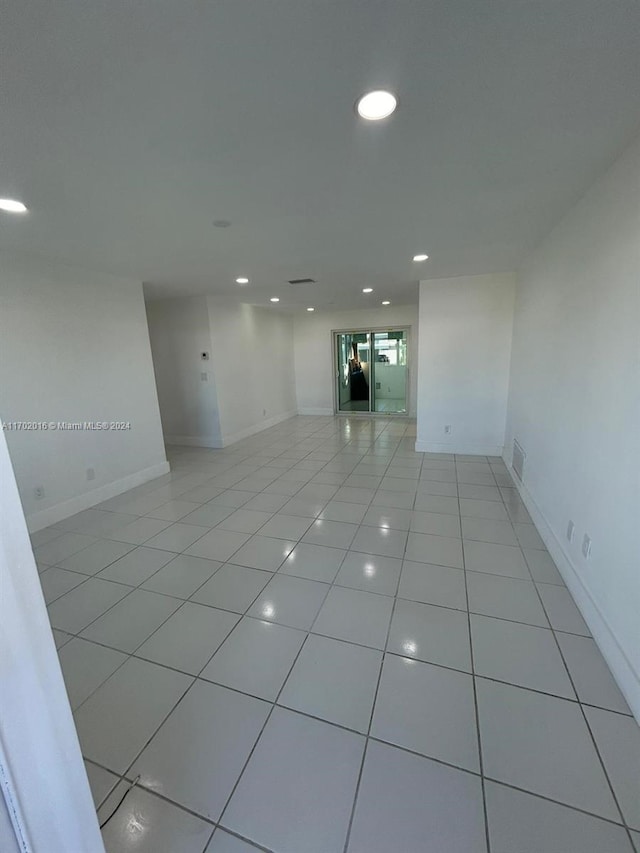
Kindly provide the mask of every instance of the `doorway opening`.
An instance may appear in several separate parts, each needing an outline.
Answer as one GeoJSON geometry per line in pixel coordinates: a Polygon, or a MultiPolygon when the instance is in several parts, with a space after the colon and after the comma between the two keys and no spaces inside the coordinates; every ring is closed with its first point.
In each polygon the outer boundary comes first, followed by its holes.
{"type": "Polygon", "coordinates": [[[335,413],[387,414],[400,415],[408,413],[408,328],[382,330],[359,330],[334,332],[335,376],[335,413]]]}

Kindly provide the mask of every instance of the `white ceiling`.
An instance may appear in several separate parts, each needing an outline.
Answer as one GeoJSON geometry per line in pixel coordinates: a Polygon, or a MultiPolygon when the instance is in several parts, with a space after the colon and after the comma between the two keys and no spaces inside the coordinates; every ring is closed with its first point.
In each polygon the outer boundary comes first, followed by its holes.
{"type": "Polygon", "coordinates": [[[395,303],[415,301],[417,279],[512,270],[629,141],[640,118],[640,0],[54,0],[4,0],[0,17],[0,195],[20,198],[31,208],[26,218],[0,214],[0,246],[142,280],[151,296],[210,292],[263,305],[276,294],[282,307],[314,305],[352,308],[389,298],[395,303]],[[352,110],[357,95],[377,86],[396,90],[401,106],[392,118],[378,124],[363,123],[352,110]],[[318,280],[311,288],[292,287],[286,280],[307,275],[318,280]],[[423,250],[432,256],[425,264],[412,264],[411,256],[423,250]],[[233,283],[237,275],[248,275],[252,284],[242,289],[233,283]],[[231,228],[213,228],[217,219],[231,220],[231,228]],[[367,298],[359,291],[367,284],[375,289],[367,298]]]}

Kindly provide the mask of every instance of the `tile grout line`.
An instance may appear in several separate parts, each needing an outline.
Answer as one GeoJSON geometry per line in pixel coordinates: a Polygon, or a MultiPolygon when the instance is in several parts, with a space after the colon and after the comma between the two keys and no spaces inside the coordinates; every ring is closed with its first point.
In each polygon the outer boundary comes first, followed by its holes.
{"type": "MultiPolygon", "coordinates": [[[[125,770],[124,773],[120,774],[120,781],[126,777],[126,775],[135,763],[157,733],[167,720],[169,716],[173,713],[185,697],[191,690],[198,680],[197,676],[196,678],[194,678],[189,686],[178,700],[169,711],[163,718],[159,725],[153,731],[150,738],[147,741],[142,748],[135,756],[133,760],[128,766],[125,770]]],[[[254,745],[254,749],[264,729],[264,725],[259,736],[254,745]]],[[[191,810],[187,809],[186,809],[182,806],[178,804],[176,804],[179,808],[183,808],[183,810],[191,812],[190,811],[191,810]]],[[[275,706],[274,704],[268,716],[267,721],[271,715],[272,712],[273,714],[273,709],[275,706]]],[[[133,656],[131,655],[124,661],[123,661],[121,665],[124,665],[129,658],[133,656]]],[[[239,781],[240,777],[238,777],[236,784],[236,786],[239,781]]],[[[192,812],[195,816],[196,812],[192,812]]],[[[240,776],[243,774],[241,772],[240,776]]],[[[265,720],[265,724],[266,726],[266,722],[265,720]]],[[[85,629],[82,630],[86,630],[86,627],[85,629]]],[[[128,596],[123,596],[126,597],[128,596]]],[[[212,835],[213,837],[213,832],[212,835]]]]}
{"type": "MultiPolygon", "coordinates": [[[[557,637],[555,629],[552,629],[553,638],[568,676],[570,682],[578,701],[577,703],[599,763],[607,783],[611,796],[620,816],[621,823],[625,830],[632,847],[635,845],[631,835],[630,828],[621,807],[613,785],[603,759],[595,737],[588,719],[582,702],[577,691],[574,680],[557,637]]],[[[538,598],[548,620],[550,625],[552,625],[545,606],[536,584],[534,584],[538,598]]]]}
{"type": "MultiPolygon", "coordinates": [[[[177,667],[148,658],[138,653],[140,648],[146,642],[146,638],[134,652],[127,652],[115,646],[110,645],[104,641],[100,641],[83,637],[81,634],[69,634],[69,641],[72,639],[79,639],[85,642],[123,654],[128,658],[133,658],[179,673],[192,677],[196,677],[213,684],[224,687],[227,689],[265,701],[262,697],[248,692],[202,676],[201,673],[211,660],[228,640],[236,629],[245,618],[258,622],[267,622],[270,624],[290,630],[306,633],[310,636],[320,637],[355,646],[358,648],[381,652],[386,655],[390,655],[394,657],[406,658],[406,655],[386,649],[381,649],[375,646],[371,646],[352,640],[341,639],[328,634],[319,633],[311,630],[307,631],[293,626],[261,619],[257,616],[250,616],[247,611],[251,608],[261,593],[259,593],[243,614],[237,611],[224,610],[222,611],[239,617],[238,621],[212,655],[198,675],[186,671],[177,667]]],[[[582,702],[578,699],[568,697],[531,687],[490,676],[475,674],[477,678],[483,681],[515,687],[521,690],[528,692],[559,699],[576,705],[581,704],[597,710],[601,710],[627,718],[632,716],[627,713],[618,711],[599,705],[582,702]]],[[[423,663],[436,668],[468,675],[472,674],[469,670],[459,669],[452,666],[421,658],[408,658],[419,663],[423,663]]],[[[119,669],[128,660],[125,660],[87,697],[87,699],[119,669]]],[[[149,635],[148,639],[174,615],[182,607],[178,607],[160,626],[149,635]]],[[[350,731],[358,733],[358,730],[343,726],[339,726],[350,731]]],[[[79,710],[86,700],[86,698],[75,710],[79,710]]],[[[222,609],[207,605],[199,605],[209,607],[212,609],[222,609]]],[[[191,603],[199,604],[195,602],[183,601],[182,604],[191,603]]],[[[402,599],[398,599],[401,601],[409,601],[409,603],[415,603],[410,600],[402,599]]],[[[464,613],[465,611],[459,610],[455,610],[456,613],[464,613]]],[[[345,587],[338,587],[341,589],[352,589],[345,587]]],[[[550,630],[548,629],[540,628],[540,630],[550,630]]],[[[524,623],[512,623],[515,624],[526,624],[524,623]]],[[[381,596],[390,598],[392,596],[381,596]]],[[[528,627],[539,627],[537,626],[527,626],[528,627]]],[[[434,607],[439,605],[429,605],[434,607]]],[[[333,723],[335,726],[340,724],[333,723]]],[[[298,713],[305,713],[301,711],[298,713]]]]}
{"type": "MultiPolygon", "coordinates": [[[[279,699],[301,653],[311,633],[311,630],[333,586],[333,582],[328,587],[322,603],[319,607],[307,633],[307,635],[301,646],[291,667],[279,690],[271,710],[259,735],[240,774],[222,811],[219,819],[221,822],[227,809],[254,752],[265,728],[275,708],[280,706],[277,705],[279,699]]],[[[366,752],[366,739],[365,745],[360,773],[362,772],[362,768],[364,761],[364,756],[366,752]]],[[[355,809],[355,801],[356,795],[354,795],[354,802],[352,808],[355,809]]],[[[339,567],[334,577],[334,581],[339,571],[339,567]]],[[[375,704],[375,699],[371,714],[373,714],[373,708],[375,704]]],[[[342,563],[346,557],[346,552],[344,556],[342,563]]],[[[390,630],[390,619],[388,629],[390,630]]]]}
{"type": "MultiPolygon", "coordinates": [[[[471,676],[474,704],[474,713],[475,717],[481,787],[482,797],[486,847],[487,853],[491,853],[491,845],[486,791],[483,762],[482,743],[480,727],[480,720],[477,691],[475,668],[474,650],[472,637],[470,613],[464,540],[461,540],[461,546],[466,599],[467,605],[467,625],[471,667],[471,676]]],[[[462,535],[462,521],[457,472],[457,461],[454,454],[454,466],[456,474],[456,482],[461,533],[462,535]]]]}
{"type": "MultiPolygon", "coordinates": [[[[329,721],[324,721],[327,722],[329,721]]],[[[508,785],[507,787],[509,787],[508,785]]],[[[589,814],[588,812],[587,814],[589,814]]],[[[601,819],[603,819],[602,817],[601,819]]]]}
{"type": "MultiPolygon", "coordinates": [[[[385,642],[380,661],[377,681],[370,712],[364,747],[357,780],[343,849],[343,853],[347,853],[350,841],[364,769],[372,727],[386,655],[387,648],[395,611],[402,570],[402,565],[398,576],[392,608],[386,634],[385,642]]],[[[406,553],[408,538],[407,533],[403,554],[402,563],[406,553]]]]}
{"type": "MultiPolygon", "coordinates": [[[[246,769],[268,723],[277,705],[277,702],[306,642],[309,632],[301,645],[294,659],[270,709],[263,725],[244,764],[232,789],[218,818],[217,825],[220,826],[225,813],[246,769]]],[[[286,556],[283,561],[282,565],[286,559],[286,556]]],[[[258,597],[262,593],[258,593],[258,597]]],[[[251,604],[248,609],[252,606],[251,604]]]]}
{"type": "MultiPolygon", "coordinates": [[[[388,457],[386,457],[388,456],[382,457],[391,461],[388,461],[385,467],[385,474],[382,475],[380,484],[374,491],[374,496],[370,499],[368,504],[365,505],[367,509],[365,509],[365,514],[372,505],[373,505],[373,500],[378,491],[382,490],[382,479],[384,479],[384,476],[389,476],[387,472],[388,472],[389,467],[391,467],[392,463],[392,461],[395,457],[398,451],[398,450],[401,445],[397,444],[392,456],[388,457]]],[[[398,586],[401,576],[402,575],[399,575],[397,584],[396,585],[396,592],[394,596],[393,595],[394,601],[392,615],[389,621],[389,624],[387,630],[387,640],[385,644],[385,650],[383,650],[383,655],[386,654],[393,654],[395,653],[386,651],[386,647],[388,644],[388,638],[392,620],[393,616],[393,612],[395,608],[396,601],[398,597],[397,593],[398,591],[398,586]]],[[[353,456],[358,455],[359,459],[359,460],[351,470],[351,471],[343,481],[343,485],[344,485],[345,480],[346,480],[350,479],[348,478],[353,475],[354,468],[356,468],[361,464],[366,464],[368,463],[362,461],[370,454],[368,452],[363,454],[352,454],[355,455],[353,456]]],[[[309,485],[314,476],[316,476],[319,472],[323,470],[323,469],[331,460],[327,460],[327,461],[321,470],[320,468],[318,471],[312,472],[312,477],[304,483],[302,484],[300,489],[298,489],[298,492],[307,485],[309,485]]],[[[327,595],[328,595],[331,588],[335,587],[342,588],[340,584],[335,583],[335,578],[339,572],[339,568],[338,571],[334,577],[334,579],[329,585],[329,589],[327,593],[327,595]]],[[[615,825],[619,825],[616,821],[612,821],[605,818],[603,818],[599,815],[592,815],[598,819],[603,820],[607,822],[613,823],[615,825]]],[[[527,793],[531,794],[531,795],[539,797],[542,799],[548,799],[552,802],[558,802],[560,801],[555,801],[540,795],[536,794],[527,791],[527,793]]],[[[229,560],[225,561],[214,573],[211,577],[215,576],[217,573],[222,567],[222,565],[224,565],[230,562],[232,558],[230,556],[229,560]]],[[[183,604],[190,600],[190,599],[184,600],[186,599],[180,599],[176,595],[176,598],[182,602],[178,607],[175,612],[181,608],[183,604]]],[[[576,809],[576,808],[564,803],[558,803],[561,805],[568,808],[572,808],[577,811],[582,811],[584,810],[578,809],[576,809]]],[[[504,505],[506,499],[505,498],[504,494],[500,488],[499,486],[499,489],[501,497],[501,501],[504,505]]],[[[311,634],[312,633],[312,629],[311,628],[307,631],[307,635],[303,644],[304,647],[304,645],[311,634]]],[[[71,634],[71,635],[63,629],[56,629],[62,632],[64,634],[68,635],[69,637],[70,638],[74,636],[78,636],[79,635],[75,635],[71,634]]],[[[507,787],[512,787],[516,789],[517,790],[527,790],[525,789],[518,789],[513,786],[506,785],[505,783],[501,782],[498,781],[500,780],[494,780],[499,783],[497,784],[501,784],[507,787]]],[[[407,531],[407,538],[405,541],[405,547],[403,557],[401,560],[404,561],[404,554],[406,554],[406,544],[408,540],[408,536],[411,531],[407,531]]],[[[307,527],[307,531],[311,528],[317,519],[317,515],[316,517],[312,519],[308,528],[307,527]]],[[[332,501],[330,500],[335,500],[335,495],[338,490],[344,486],[337,486],[336,492],[334,492],[334,497],[330,498],[328,502],[332,501]]],[[[413,504],[415,507],[415,503],[417,499],[417,492],[418,486],[416,486],[416,493],[414,493],[413,504]]],[[[358,530],[362,527],[366,527],[370,525],[365,525],[361,522],[357,525],[353,525],[356,526],[358,530]]],[[[514,522],[512,520],[510,514],[509,516],[509,520],[511,524],[512,528],[515,532],[514,522]]],[[[288,674],[280,690],[278,696],[282,691],[287,680],[289,676],[288,674]]],[[[345,556],[342,561],[341,564],[342,566],[342,563],[351,549],[349,548],[343,550],[345,550],[345,556]]],[[[218,645],[218,650],[224,643],[228,638],[235,628],[235,625],[234,628],[227,636],[227,637],[219,647],[218,645]]],[[[133,653],[129,654],[125,661],[123,661],[123,665],[131,656],[132,658],[135,654],[136,653],[133,653]]],[[[333,455],[332,460],[337,456],[343,451],[339,450],[333,455]]],[[[336,725],[338,724],[334,724],[329,721],[321,720],[323,722],[330,725],[336,725]]],[[[593,735],[593,734],[590,729],[590,727],[588,727],[591,735],[591,737],[594,742],[594,747],[595,745],[595,741],[593,735]]],[[[275,573],[271,573],[271,578],[272,578],[278,573],[279,569],[277,569],[275,573]]],[[[460,510],[460,501],[459,492],[458,494],[458,502],[459,510],[460,510]]],[[[200,588],[199,586],[191,595],[195,595],[200,588]]],[[[380,681],[380,676],[379,674],[378,682],[378,686],[376,689],[376,696],[379,685],[380,681]]],[[[129,593],[120,600],[123,600],[128,596],[133,590],[132,588],[129,593]]],[[[605,769],[605,774],[609,783],[610,787],[612,785],[611,784],[608,778],[608,774],[606,774],[606,770],[605,769]]],[[[342,445],[343,450],[345,448],[343,447],[348,447],[349,443],[348,441],[346,444],[342,445]]],[[[249,534],[250,537],[254,535],[260,535],[258,530],[257,532],[253,534],[249,534]]],[[[279,510],[275,511],[277,512],[271,514],[272,517],[278,514],[279,510]]],[[[90,575],[86,577],[86,580],[90,579],[94,575],[90,575]]],[[[201,584],[201,586],[208,582],[211,578],[208,579],[201,584]]],[[[299,544],[300,544],[302,537],[297,541],[296,548],[298,543],[299,544]]],[[[241,615],[239,620],[237,624],[241,621],[242,621],[243,615],[241,615]]],[[[189,691],[193,685],[194,681],[190,687],[189,687],[185,693],[189,691]]],[[[582,703],[578,700],[577,700],[579,704],[587,704],[589,707],[589,703],[582,703]]],[[[465,585],[466,583],[466,568],[462,570],[465,571],[465,585]]],[[[315,451],[311,450],[307,455],[307,456],[313,453],[315,451]]],[[[282,568],[282,566],[286,561],[286,557],[285,559],[279,568],[282,568]]],[[[179,555],[174,553],[176,552],[170,552],[175,555],[173,559],[177,556],[179,555]]],[[[373,716],[373,711],[375,708],[375,701],[372,710],[372,714],[373,716]]],[[[591,815],[593,813],[587,812],[586,811],[583,813],[591,815]]],[[[274,703],[274,707],[278,700],[278,698],[277,697],[274,703]]],[[[623,818],[623,825],[628,829],[624,823],[624,816],[622,816],[623,818]]],[[[134,588],[134,589],[142,587],[141,586],[141,584],[134,588]]],[[[373,443],[369,445],[370,450],[373,445],[374,441],[373,443]]],[[[528,689],[530,690],[532,688],[524,688],[520,687],[520,689],[528,689]]],[[[547,695],[554,696],[557,694],[544,694],[547,695]]],[[[163,725],[166,720],[166,717],[165,720],[161,723],[161,727],[163,725]]],[[[294,496],[288,496],[288,500],[289,500],[294,496]]],[[[523,548],[522,547],[519,542],[518,546],[519,548],[523,548]]],[[[262,492],[256,494],[260,494],[264,493],[264,489],[263,488],[262,492]]],[[[461,515],[459,511],[458,517],[459,518],[461,518],[461,515]]],[[[354,801],[353,809],[355,809],[355,798],[354,801]]],[[[456,489],[458,486],[457,481],[457,477],[456,480],[456,489]]],[[[236,510],[240,507],[235,507],[232,509],[236,510]]],[[[105,612],[106,613],[107,612],[112,608],[108,608],[105,612]]],[[[596,745],[596,752],[597,752],[599,756],[599,753],[596,745]]],[[[177,706],[181,700],[181,699],[176,704],[175,708],[177,706]]],[[[297,462],[291,467],[296,467],[294,466],[298,464],[297,462]]],[[[252,605],[252,604],[246,609],[249,610],[252,605]]],[[[87,640],[85,641],[89,642],[93,642],[95,641],[87,640]]],[[[302,645],[301,648],[297,655],[299,655],[302,648],[302,645]]],[[[261,470],[259,468],[264,466],[259,466],[257,470],[261,470]]],[[[504,486],[501,488],[508,488],[508,486],[504,486]]],[[[82,582],[82,583],[77,586],[81,586],[85,581],[82,582]]],[[[402,747],[395,747],[401,749],[405,749],[402,747]]],[[[429,759],[431,760],[438,761],[437,759],[429,759]]],[[[614,794],[614,799],[617,803],[617,801],[614,794]]],[[[156,571],[161,571],[162,567],[156,571]]],[[[510,682],[500,682],[502,683],[506,683],[508,684],[510,682]]],[[[302,713],[304,712],[300,712],[294,711],[296,713],[302,713]]],[[[554,638],[555,636],[555,629],[551,629],[554,630],[554,638]]],[[[542,691],[532,691],[535,692],[544,692],[542,691]]],[[[606,708],[602,710],[611,710],[606,708]]],[[[629,715],[623,714],[620,715],[627,716],[629,715]]],[[[314,719],[319,719],[321,718],[317,718],[311,717],[314,719]]],[[[599,706],[590,706],[593,707],[601,707],[599,706]]],[[[349,731],[353,731],[354,730],[346,729],[349,731]]],[[[454,458],[454,464],[456,461],[454,456],[454,458]]],[[[259,592],[257,597],[256,595],[256,599],[260,594],[259,592]]],[[[246,616],[246,612],[245,610],[244,616],[246,616]]],[[[214,651],[214,656],[217,652],[217,649],[215,653],[214,651]]],[[[564,663],[566,668],[566,660],[564,663]]],[[[513,686],[519,687],[519,685],[515,685],[513,686]]],[[[421,755],[420,753],[416,753],[417,755],[421,755]]],[[[292,666],[295,665],[295,660],[292,666]]],[[[124,778],[124,775],[119,778],[124,778]]],[[[146,581],[141,582],[145,584],[146,581]]],[[[320,605],[320,610],[322,607],[322,605],[320,605]]],[[[364,755],[363,757],[363,764],[364,762],[364,755]]],[[[602,760],[600,757],[600,759],[602,765],[602,760]]],[[[383,430],[382,429],[381,433],[385,431],[383,430]]],[[[72,532],[70,531],[63,531],[66,532],[72,532]]],[[[89,625],[94,623],[90,622],[89,625]]],[[[345,642],[351,642],[349,641],[342,641],[345,642]]],[[[283,455],[285,452],[287,451],[283,451],[283,455]]],[[[186,477],[189,474],[185,474],[186,477]]],[[[166,618],[171,618],[171,616],[170,616],[166,618]]],[[[84,631],[87,628],[83,628],[84,631]]],[[[437,666],[439,664],[433,664],[437,666]]],[[[200,670],[201,673],[204,670],[200,670]]],[[[474,673],[474,679],[475,677],[475,671],[474,673]]],[[[487,679],[489,680],[493,680],[495,679],[487,679]]],[[[377,740],[374,737],[373,740],[377,740]]],[[[406,750],[404,751],[409,751],[410,753],[410,750],[406,750]]],[[[429,755],[425,757],[429,758],[429,755]]],[[[97,762],[91,762],[95,764],[97,762]]],[[[445,762],[441,762],[445,764],[447,763],[445,762]]],[[[179,523],[177,522],[171,522],[174,523],[179,523]]],[[[164,594],[162,593],[156,593],[159,594],[164,594]]],[[[249,618],[254,618],[252,617],[246,617],[249,618]]],[[[232,688],[226,688],[229,689],[234,689],[232,688]]],[[[560,698],[565,698],[563,697],[557,697],[560,698]]],[[[616,712],[611,711],[613,712],[611,713],[616,713],[616,712]]],[[[463,768],[457,768],[460,769],[465,769],[463,768]]],[[[307,457],[302,457],[303,459],[307,457]]],[[[325,597],[324,601],[325,599],[326,601],[326,595],[325,597]]],[[[205,664],[205,668],[206,666],[208,664],[205,664]]],[[[290,669],[289,673],[289,675],[291,671],[290,669]]],[[[365,748],[365,753],[366,751],[366,746],[365,748]]],[[[353,811],[352,813],[352,818],[353,816],[353,811]]],[[[408,479],[412,479],[410,478],[405,478],[408,479]]],[[[212,529],[216,529],[214,528],[209,528],[212,529]]],[[[72,570],[67,570],[70,571],[74,571],[72,570]]],[[[348,588],[349,587],[345,587],[343,588],[348,588]]],[[[512,621],[510,620],[505,620],[508,621],[512,621]]],[[[528,624],[526,623],[521,623],[524,624],[528,624]]],[[[568,633],[566,632],[561,632],[564,633],[568,633]]],[[[277,706],[280,707],[284,707],[282,706],[277,706]]],[[[621,713],[622,712],[617,712],[617,713],[621,713]]],[[[233,487],[229,487],[227,488],[231,488],[233,487]]],[[[326,507],[326,503],[325,501],[325,505],[326,507]]],[[[265,522],[265,524],[267,523],[269,522],[265,522]]],[[[307,534],[303,534],[303,536],[305,535],[307,534]]],[[[60,567],[58,568],[62,568],[64,567],[60,567]]],[[[537,591],[537,587],[536,585],[536,589],[537,591]]],[[[116,602],[116,604],[118,603],[120,602],[116,602]]],[[[316,613],[316,617],[317,619],[317,615],[316,613]]],[[[493,618],[497,618],[499,617],[495,617],[493,618]]],[[[314,618],[314,622],[315,624],[315,620],[314,618]]],[[[582,635],[578,635],[576,636],[580,636],[582,635]]],[[[332,639],[336,639],[338,638],[334,638],[332,639]]],[[[557,643],[557,639],[556,637],[556,641],[557,643]]],[[[142,642],[146,642],[146,640],[142,642]]],[[[357,645],[359,644],[355,644],[353,645],[357,645]]],[[[564,662],[564,658],[563,656],[563,660],[564,662]]],[[[189,675],[192,677],[190,673],[189,675]]],[[[583,710],[583,714],[584,716],[584,712],[583,710]]],[[[155,736],[155,734],[151,737],[155,736]]],[[[398,440],[401,441],[402,439],[398,440]]],[[[154,632],[151,633],[155,633],[155,630],[154,632]]],[[[496,678],[495,680],[498,681],[496,678]]],[[[233,467],[233,465],[230,466],[233,467]]],[[[566,698],[565,701],[567,701],[566,698]]],[[[88,760],[91,761],[91,759],[88,760]]],[[[405,430],[406,432],[406,427],[405,430]]],[[[278,457],[273,457],[276,458],[278,457]]],[[[86,546],[89,547],[91,546],[86,546]]],[[[64,595],[67,593],[63,594],[64,595]]],[[[53,599],[56,600],[58,599],[53,599]]],[[[255,603],[255,598],[254,601],[255,603]]],[[[318,612],[319,614],[319,609],[318,612]]],[[[545,612],[546,614],[546,609],[545,612]]],[[[103,615],[105,614],[100,614],[103,615]]],[[[96,617],[99,618],[101,617],[96,617]]],[[[84,639],[86,638],[81,638],[84,639]]],[[[297,661],[297,656],[296,659],[297,661]]],[[[444,667],[447,668],[449,667],[444,667]]],[[[238,691],[241,692],[243,691],[238,691]]],[[[570,700],[573,701],[575,700],[570,700]]],[[[257,745],[257,740],[256,743],[257,745]]],[[[255,744],[254,747],[255,749],[255,744]]],[[[454,766],[456,765],[451,765],[454,766]]],[[[604,770],[604,765],[603,768],[604,770]]]]}
{"type": "Polygon", "coordinates": [[[577,699],[577,703],[605,778],[614,803],[620,816],[621,824],[626,831],[629,840],[633,847],[634,843],[631,834],[630,829],[620,805],[619,801],[608,773],[595,737],[576,688],[574,680],[557,637],[556,632],[552,625],[548,612],[536,583],[533,584],[540,604],[551,627],[553,638],[562,661],[573,690],[577,699]]]}
{"type": "MultiPolygon", "coordinates": [[[[281,694],[283,691],[287,681],[291,674],[309,637],[309,631],[303,641],[279,689],[268,713],[264,723],[247,757],[218,818],[219,825],[221,825],[225,814],[246,770],[266,728],[277,706],[282,707],[277,704],[281,694]]],[[[326,592],[328,596],[329,588],[326,592]]],[[[326,600],[326,594],[323,602],[326,600]]]]}
{"type": "MultiPolygon", "coordinates": [[[[625,828],[624,824],[620,822],[570,804],[487,775],[485,779],[510,790],[519,791],[535,798],[540,799],[588,816],[611,825],[618,827],[625,828]]],[[[480,773],[466,768],[394,743],[391,743],[373,735],[368,735],[367,740],[397,749],[408,754],[464,773],[480,780],[480,773]]],[[[298,710],[279,704],[275,706],[295,714],[365,738],[363,733],[298,710]]],[[[199,813],[191,810],[178,802],[147,787],[141,783],[137,783],[139,787],[166,800],[179,808],[187,811],[211,823],[215,822],[199,813]]],[[[91,763],[107,771],[121,780],[131,781],[127,775],[128,771],[121,775],[94,759],[85,758],[91,763]]],[[[264,702],[269,701],[243,693],[264,702]]],[[[234,689],[219,685],[235,692],[241,692],[234,689]]],[[[236,832],[225,827],[225,831],[236,832]]]]}

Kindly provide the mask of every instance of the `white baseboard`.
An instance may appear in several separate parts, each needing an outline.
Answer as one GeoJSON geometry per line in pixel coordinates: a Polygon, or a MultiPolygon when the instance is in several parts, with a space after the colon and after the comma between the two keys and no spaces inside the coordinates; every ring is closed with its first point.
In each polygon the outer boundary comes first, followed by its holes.
{"type": "Polygon", "coordinates": [[[165,461],[152,466],[62,502],[30,515],[26,518],[28,530],[32,533],[70,517],[101,502],[117,496],[133,488],[170,472],[170,464],[165,461]]]}
{"type": "Polygon", "coordinates": [[[531,494],[512,469],[509,459],[504,460],[525,505],[577,606],[589,628],[595,641],[607,663],[636,720],[640,723],[640,673],[636,669],[621,645],[614,630],[592,596],[584,581],[531,494]]]}
{"type": "Polygon", "coordinates": [[[298,415],[298,410],[291,410],[277,415],[254,424],[249,427],[235,433],[223,435],[222,442],[222,447],[227,447],[260,432],[298,415]]]}
{"type": "Polygon", "coordinates": [[[304,407],[298,409],[297,414],[303,416],[333,416],[334,412],[332,408],[322,408],[304,407]]]}
{"type": "Polygon", "coordinates": [[[219,449],[223,447],[223,443],[221,437],[210,436],[174,435],[164,435],[164,442],[169,445],[192,446],[198,447],[213,448],[219,449]]]}
{"type": "Polygon", "coordinates": [[[441,443],[426,441],[416,440],[415,447],[416,452],[448,453],[469,455],[502,456],[504,450],[504,446],[474,445],[469,445],[450,443],[441,443]]]}

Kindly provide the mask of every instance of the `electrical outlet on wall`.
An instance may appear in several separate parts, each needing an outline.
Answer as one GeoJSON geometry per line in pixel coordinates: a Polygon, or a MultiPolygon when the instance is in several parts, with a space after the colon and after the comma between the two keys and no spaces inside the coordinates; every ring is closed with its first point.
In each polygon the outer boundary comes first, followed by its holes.
{"type": "Polygon", "coordinates": [[[91,467],[90,467],[86,469],[86,477],[87,481],[90,481],[95,479],[95,469],[91,467]]]}
{"type": "Polygon", "coordinates": [[[447,434],[451,434],[452,432],[452,425],[445,425],[444,428],[444,433],[447,434]]]}
{"type": "Polygon", "coordinates": [[[38,486],[34,488],[34,497],[38,500],[44,498],[45,494],[45,491],[43,486],[38,486]]]}
{"type": "Polygon", "coordinates": [[[590,559],[592,541],[590,537],[585,533],[583,538],[582,545],[582,554],[585,559],[590,559]]]}
{"type": "Polygon", "coordinates": [[[569,542],[572,542],[574,537],[575,526],[572,520],[569,520],[567,527],[566,533],[566,537],[569,542]]]}

